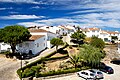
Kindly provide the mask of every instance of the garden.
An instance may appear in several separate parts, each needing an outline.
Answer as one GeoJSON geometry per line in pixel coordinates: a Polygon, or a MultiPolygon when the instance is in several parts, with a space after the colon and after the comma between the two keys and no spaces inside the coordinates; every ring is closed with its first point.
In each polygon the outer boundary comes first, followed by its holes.
{"type": "Polygon", "coordinates": [[[80,70],[87,69],[93,67],[94,67],[99,64],[100,61],[104,55],[101,51],[100,49],[94,47],[89,45],[90,44],[84,44],[78,47],[77,47],[73,45],[69,45],[66,43],[65,42],[64,46],[56,51],[55,51],[48,55],[44,57],[43,57],[36,61],[27,65],[21,69],[18,69],[17,72],[20,77],[24,78],[32,76],[33,77],[43,77],[57,75],[71,73],[76,72],[80,70]],[[97,57],[95,58],[93,60],[93,57],[97,57]]]}

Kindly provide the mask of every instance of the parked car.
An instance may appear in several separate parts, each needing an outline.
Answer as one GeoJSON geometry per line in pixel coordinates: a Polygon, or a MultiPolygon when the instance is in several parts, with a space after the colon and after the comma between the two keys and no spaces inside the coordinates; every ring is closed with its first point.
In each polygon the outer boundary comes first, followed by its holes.
{"type": "Polygon", "coordinates": [[[111,67],[107,66],[104,67],[99,69],[102,71],[109,74],[113,74],[114,72],[114,71],[111,67]]]}
{"type": "Polygon", "coordinates": [[[100,71],[96,69],[90,69],[89,71],[95,74],[96,78],[99,79],[103,79],[104,77],[103,78],[103,73],[100,71]]]}
{"type": "Polygon", "coordinates": [[[85,71],[81,71],[77,72],[78,76],[86,79],[90,79],[95,80],[96,78],[95,74],[91,72],[88,70],[83,70],[85,71]]]}
{"type": "Polygon", "coordinates": [[[115,64],[120,65],[120,60],[112,60],[111,63],[115,64]]]}

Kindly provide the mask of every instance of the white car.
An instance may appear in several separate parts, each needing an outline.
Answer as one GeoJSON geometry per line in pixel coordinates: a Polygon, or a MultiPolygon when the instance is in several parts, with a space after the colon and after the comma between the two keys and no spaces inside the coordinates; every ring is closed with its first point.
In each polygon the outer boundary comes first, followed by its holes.
{"type": "Polygon", "coordinates": [[[90,79],[95,80],[96,78],[95,74],[91,72],[88,70],[83,70],[85,71],[81,71],[77,72],[78,76],[86,79],[90,79]]]}
{"type": "Polygon", "coordinates": [[[89,71],[95,74],[96,78],[99,79],[103,79],[104,77],[103,78],[103,73],[100,71],[96,69],[90,69],[89,71]]]}

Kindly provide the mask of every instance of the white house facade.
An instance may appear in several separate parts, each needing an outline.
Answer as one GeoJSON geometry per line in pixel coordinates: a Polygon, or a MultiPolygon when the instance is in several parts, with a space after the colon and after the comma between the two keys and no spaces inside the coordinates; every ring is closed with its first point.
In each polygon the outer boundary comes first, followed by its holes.
{"type": "Polygon", "coordinates": [[[59,34],[62,35],[66,35],[66,34],[70,35],[74,33],[75,31],[76,33],[76,31],[75,27],[68,25],[65,26],[61,25],[57,27],[59,27],[59,34]]]}
{"type": "Polygon", "coordinates": [[[110,37],[115,36],[117,36],[119,41],[120,39],[120,33],[118,32],[114,32],[102,30],[98,28],[94,27],[92,28],[88,28],[82,29],[86,36],[88,37],[97,36],[99,38],[103,39],[103,41],[108,42],[112,41],[112,38],[110,37]]]}
{"type": "Polygon", "coordinates": [[[47,48],[51,48],[53,46],[50,44],[50,40],[53,38],[57,37],[57,35],[56,34],[49,31],[48,31],[41,29],[29,29],[31,35],[45,35],[45,38],[47,41],[46,40],[47,44],[47,48]]]}
{"type": "Polygon", "coordinates": [[[16,48],[18,52],[23,53],[29,53],[36,54],[40,52],[46,48],[47,46],[47,41],[45,35],[32,35],[29,39],[29,41],[26,41],[17,45],[16,48]]]}
{"type": "Polygon", "coordinates": [[[0,52],[11,51],[11,46],[9,44],[2,42],[0,42],[0,52]]]}
{"type": "Polygon", "coordinates": [[[86,31],[85,34],[87,37],[97,36],[97,38],[100,34],[101,29],[95,27],[93,28],[88,28],[83,31],[86,31]]]}
{"type": "Polygon", "coordinates": [[[106,31],[101,30],[100,33],[99,38],[103,39],[103,41],[108,42],[112,41],[111,40],[111,37],[109,33],[106,31]]]}

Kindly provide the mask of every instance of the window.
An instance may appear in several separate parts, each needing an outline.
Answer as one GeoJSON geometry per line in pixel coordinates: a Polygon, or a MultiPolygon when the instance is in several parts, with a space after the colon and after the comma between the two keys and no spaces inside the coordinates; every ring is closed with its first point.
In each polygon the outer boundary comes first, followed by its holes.
{"type": "Polygon", "coordinates": [[[94,30],[91,32],[96,32],[94,30]]]}
{"type": "Polygon", "coordinates": [[[29,43],[25,43],[26,47],[29,47],[29,43]]]}
{"type": "Polygon", "coordinates": [[[5,46],[7,44],[4,43],[1,45],[5,46]]]}
{"type": "Polygon", "coordinates": [[[45,42],[44,45],[45,47],[45,42]]]}
{"type": "Polygon", "coordinates": [[[95,75],[90,73],[90,76],[94,76],[95,75]]]}
{"type": "Polygon", "coordinates": [[[85,75],[88,75],[88,73],[85,73],[85,75]]]}
{"type": "Polygon", "coordinates": [[[39,47],[39,43],[37,43],[37,47],[39,47]]]}
{"type": "Polygon", "coordinates": [[[22,44],[19,44],[19,47],[22,47],[22,44]]]}
{"type": "Polygon", "coordinates": [[[85,72],[81,72],[81,74],[85,74],[85,72]]]}

